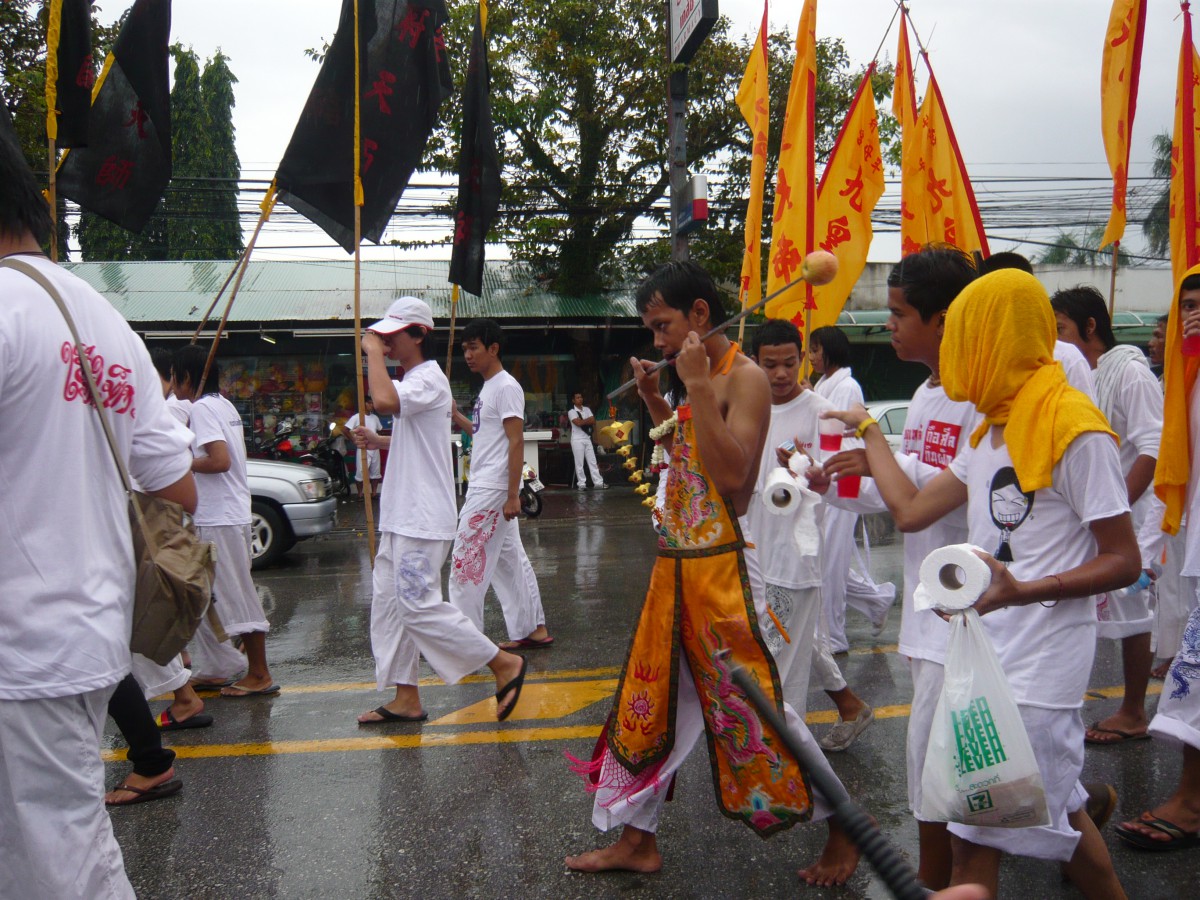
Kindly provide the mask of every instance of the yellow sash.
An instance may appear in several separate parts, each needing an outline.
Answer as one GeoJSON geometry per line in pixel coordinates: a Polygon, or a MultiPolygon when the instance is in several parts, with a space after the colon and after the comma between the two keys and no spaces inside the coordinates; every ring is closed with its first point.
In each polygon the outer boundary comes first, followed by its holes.
{"type": "Polygon", "coordinates": [[[729,671],[735,663],[748,671],[782,714],[781,687],[775,665],[759,631],[742,550],[745,544],[731,503],[713,489],[696,447],[689,407],[682,405],[667,479],[666,508],[656,564],[607,727],[607,748],[628,773],[650,782],[674,745],[680,653],[686,658],[699,696],[706,727],[714,785],[723,813],[743,821],[763,836],[809,819],[812,813],[808,777],[785,748],[777,733],[759,719],[743,693],[733,685],[729,671]]]}

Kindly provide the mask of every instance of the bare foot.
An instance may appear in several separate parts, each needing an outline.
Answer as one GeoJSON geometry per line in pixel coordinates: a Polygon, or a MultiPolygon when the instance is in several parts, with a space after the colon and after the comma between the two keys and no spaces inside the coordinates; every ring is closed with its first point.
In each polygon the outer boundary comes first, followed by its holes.
{"type": "Polygon", "coordinates": [[[519,678],[523,678],[526,664],[525,659],[521,656],[504,651],[500,651],[491,667],[496,677],[497,693],[497,719],[501,720],[507,717],[519,699],[520,689],[523,683],[512,690],[508,688],[519,678]]]}
{"type": "Polygon", "coordinates": [[[1192,834],[1200,832],[1200,809],[1190,807],[1182,802],[1178,797],[1172,797],[1151,812],[1144,812],[1139,818],[1123,823],[1121,828],[1131,831],[1135,831],[1153,840],[1168,843],[1173,838],[1163,830],[1146,824],[1148,820],[1155,818],[1160,819],[1175,826],[1185,833],[1192,834]]]}
{"type": "Polygon", "coordinates": [[[1160,680],[1165,679],[1174,660],[1173,657],[1151,669],[1151,677],[1160,680]]]}
{"type": "Polygon", "coordinates": [[[379,714],[376,709],[385,709],[404,720],[419,721],[427,718],[419,702],[415,705],[398,703],[394,701],[364,713],[357,717],[357,721],[364,724],[388,721],[396,721],[379,714]]]}
{"type": "Polygon", "coordinates": [[[510,652],[525,649],[536,649],[550,646],[553,642],[546,626],[542,623],[534,631],[522,639],[513,641],[506,641],[499,644],[500,649],[510,652]]]}
{"type": "Polygon", "coordinates": [[[1146,735],[1148,730],[1148,721],[1144,713],[1138,718],[1130,717],[1119,711],[1087,728],[1084,736],[1089,743],[1103,744],[1117,743],[1146,735]]]}
{"type": "MultiPolygon", "coordinates": [[[[175,771],[172,767],[162,774],[152,777],[141,776],[134,773],[129,774],[122,783],[146,791],[175,777],[175,771]]],[[[106,793],[104,798],[106,805],[126,805],[135,800],[137,796],[136,792],[125,790],[117,789],[106,793]]]]}
{"type": "Polygon", "coordinates": [[[177,722],[182,722],[204,711],[204,702],[199,698],[194,690],[189,687],[175,692],[173,701],[168,711],[173,719],[177,722]]]}
{"type": "Polygon", "coordinates": [[[247,676],[231,685],[221,689],[221,696],[228,697],[243,697],[257,694],[278,693],[278,689],[269,675],[262,677],[247,676]],[[276,688],[272,691],[268,689],[276,688]]]}
{"type": "Polygon", "coordinates": [[[829,828],[829,837],[820,857],[815,863],[797,873],[810,886],[839,886],[845,883],[855,871],[860,857],[859,850],[843,830],[831,822],[829,828]]]}
{"type": "Polygon", "coordinates": [[[570,869],[583,872],[628,871],[643,873],[659,872],[662,866],[662,857],[658,851],[654,834],[626,827],[618,841],[612,845],[579,855],[565,858],[565,864],[570,869]]]}

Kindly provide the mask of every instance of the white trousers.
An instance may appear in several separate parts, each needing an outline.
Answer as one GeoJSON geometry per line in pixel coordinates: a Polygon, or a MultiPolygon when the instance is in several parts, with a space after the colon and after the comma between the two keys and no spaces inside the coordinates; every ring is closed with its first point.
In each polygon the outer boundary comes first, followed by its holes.
{"type": "Polygon", "coordinates": [[[585,459],[592,479],[593,487],[604,483],[598,467],[594,446],[590,440],[585,442],[572,440],[571,448],[574,459],[577,488],[586,486],[584,466],[585,459]]]}
{"type": "Polygon", "coordinates": [[[380,534],[380,546],[374,567],[371,618],[371,644],[376,663],[376,677],[379,690],[386,690],[396,685],[417,685],[419,655],[423,655],[437,674],[448,684],[456,683],[464,676],[481,668],[497,654],[498,648],[456,607],[443,601],[440,570],[451,546],[451,541],[422,539],[385,532],[380,534]]]}
{"type": "Polygon", "coordinates": [[[517,519],[505,520],[502,509],[508,495],[506,491],[471,486],[459,516],[458,531],[454,544],[449,582],[449,601],[468,617],[479,631],[483,632],[483,603],[489,585],[493,587],[502,608],[510,641],[521,640],[545,623],[538,582],[521,541],[517,519]]]}
{"type": "Polygon", "coordinates": [[[823,606],[816,618],[816,634],[812,659],[812,667],[813,681],[818,689],[827,692],[837,692],[848,686],[834,657],[829,634],[827,608],[823,606]]]}
{"type": "Polygon", "coordinates": [[[1154,622],[1152,636],[1152,647],[1159,658],[1167,658],[1174,654],[1182,641],[1185,627],[1192,610],[1196,608],[1197,592],[1197,579],[1182,575],[1182,570],[1186,538],[1186,527],[1181,527],[1177,535],[1167,537],[1162,572],[1151,589],[1154,600],[1154,622]]]}
{"type": "Polygon", "coordinates": [[[783,625],[791,642],[784,640],[769,615],[760,619],[759,624],[765,642],[775,658],[785,701],[793,707],[802,719],[806,714],[808,693],[814,648],[817,637],[817,620],[822,613],[821,602],[821,591],[819,586],[791,589],[768,583],[766,587],[767,605],[783,625]]]}
{"type": "Polygon", "coordinates": [[[0,700],[0,895],[25,900],[130,900],[136,896],[125,874],[122,856],[103,802],[104,769],[99,750],[108,701],[115,685],[79,695],[39,700],[0,700]]]}
{"type": "Polygon", "coordinates": [[[944,665],[928,659],[912,658],[909,661],[913,684],[913,693],[906,739],[906,752],[909,806],[914,816],[920,819],[919,813],[922,803],[922,779],[929,743],[935,709],[941,694],[944,682],[944,665]]]}
{"type": "MultiPolygon", "coordinates": [[[[649,832],[657,832],[660,816],[671,780],[694,748],[704,731],[704,721],[697,692],[686,659],[680,658],[675,741],[672,749],[659,771],[654,783],[628,796],[618,799],[619,790],[612,788],[600,788],[595,795],[592,819],[594,826],[603,831],[627,825],[649,832]]],[[[811,749],[813,759],[833,778],[837,778],[804,721],[786,701],[784,709],[788,729],[804,747],[811,749]]],[[[833,806],[814,789],[812,799],[814,811],[812,821],[819,821],[829,817],[833,806]]]]}
{"type": "MultiPolygon", "coordinates": [[[[368,472],[370,480],[377,481],[381,479],[381,455],[379,450],[367,450],[368,472]]],[[[363,472],[361,462],[362,453],[359,450],[355,455],[356,466],[355,473],[355,481],[360,484],[363,480],[363,472]]]]}
{"type": "Polygon", "coordinates": [[[895,599],[895,586],[889,583],[878,585],[871,578],[855,544],[854,533],[859,514],[835,507],[825,506],[823,524],[822,588],[830,641],[834,653],[849,649],[845,631],[846,606],[858,611],[874,623],[881,622],[895,599]],[[864,569],[861,573],[852,569],[855,561],[864,569]]]}
{"type": "Polygon", "coordinates": [[[147,700],[178,689],[187,683],[191,675],[190,670],[184,667],[180,656],[176,656],[165,666],[161,666],[138,653],[133,653],[131,666],[134,677],[143,691],[147,700]]]}
{"type": "Polygon", "coordinates": [[[1148,729],[1154,736],[1176,744],[1185,744],[1200,751],[1200,607],[1190,614],[1181,643],[1165,680],[1157,711],[1148,729]]]}
{"type": "MultiPolygon", "coordinates": [[[[218,526],[196,526],[200,540],[210,541],[216,545],[217,558],[213,590],[213,609],[229,637],[253,632],[269,632],[269,625],[251,575],[250,541],[251,535],[250,525],[222,525],[218,526]]],[[[239,676],[247,669],[246,657],[227,641],[218,641],[206,615],[188,646],[196,678],[231,678],[239,676]]]]}

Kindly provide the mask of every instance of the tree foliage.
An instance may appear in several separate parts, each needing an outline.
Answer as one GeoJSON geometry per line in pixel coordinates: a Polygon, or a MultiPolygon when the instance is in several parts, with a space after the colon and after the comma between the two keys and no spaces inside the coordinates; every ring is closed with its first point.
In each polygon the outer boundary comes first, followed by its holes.
{"type": "MultiPolygon", "coordinates": [[[[1037,256],[1036,261],[1041,264],[1068,266],[1110,266],[1112,259],[1112,245],[1102,250],[1098,247],[1103,239],[1105,229],[1103,225],[1098,225],[1081,232],[1058,231],[1054,245],[1046,248],[1037,256]]],[[[1131,260],[1125,251],[1119,249],[1117,257],[1118,264],[1123,267],[1130,265],[1131,260]]]]}
{"type": "Polygon", "coordinates": [[[86,211],[81,213],[77,233],[84,260],[234,259],[242,252],[243,242],[237,211],[237,180],[240,168],[234,142],[232,111],[236,79],[228,65],[228,58],[218,51],[201,72],[198,57],[192,49],[176,44],[170,49],[175,62],[171,94],[173,175],[158,210],[141,234],[135,234],[86,211]]]}
{"type": "Polygon", "coordinates": [[[1168,257],[1170,252],[1169,216],[1170,206],[1170,182],[1172,162],[1172,137],[1170,132],[1161,132],[1152,138],[1152,146],[1154,158],[1150,175],[1159,183],[1154,201],[1141,223],[1151,256],[1168,257]]]}
{"type": "MultiPolygon", "coordinates": [[[[503,212],[495,230],[508,241],[513,256],[530,264],[535,274],[564,294],[588,294],[620,281],[649,255],[664,258],[657,245],[635,252],[634,225],[642,216],[665,222],[668,169],[666,28],[661,0],[614,0],[606,4],[564,0],[551,3],[517,0],[491,8],[488,23],[493,108],[505,178],[503,212]]],[[[750,41],[731,39],[728,19],[721,18],[689,67],[687,138],[689,170],[710,175],[710,225],[697,240],[697,252],[720,275],[727,265],[735,276],[740,265],[741,227],[748,188],[751,137],[734,100],[750,49],[750,41]]],[[[823,40],[819,43],[818,155],[827,156],[860,78],[839,40],[823,40]]],[[[774,171],[794,51],[789,36],[771,35],[772,127],[768,172],[774,171]]],[[[427,165],[448,173],[456,169],[461,125],[461,101],[449,103],[445,122],[432,139],[427,165]]],[[[475,6],[461,3],[452,8],[446,43],[452,48],[468,48],[475,6]]],[[[465,82],[466,52],[452,54],[456,85],[465,82]]],[[[874,84],[878,96],[891,92],[891,73],[885,69],[874,84]]]]}

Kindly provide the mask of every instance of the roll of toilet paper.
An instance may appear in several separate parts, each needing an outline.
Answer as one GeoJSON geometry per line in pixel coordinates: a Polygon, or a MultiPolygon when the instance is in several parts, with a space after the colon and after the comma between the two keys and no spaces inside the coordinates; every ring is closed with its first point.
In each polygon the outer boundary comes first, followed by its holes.
{"type": "Polygon", "coordinates": [[[987,565],[974,551],[980,548],[964,543],[939,548],[928,554],[920,566],[920,585],[914,593],[914,608],[919,609],[935,609],[949,612],[963,610],[974,604],[990,584],[991,574],[987,565]]]}
{"type": "Polygon", "coordinates": [[[778,467],[769,474],[761,494],[761,499],[769,513],[776,515],[788,515],[796,512],[800,504],[800,490],[794,477],[786,468],[778,467]]]}

